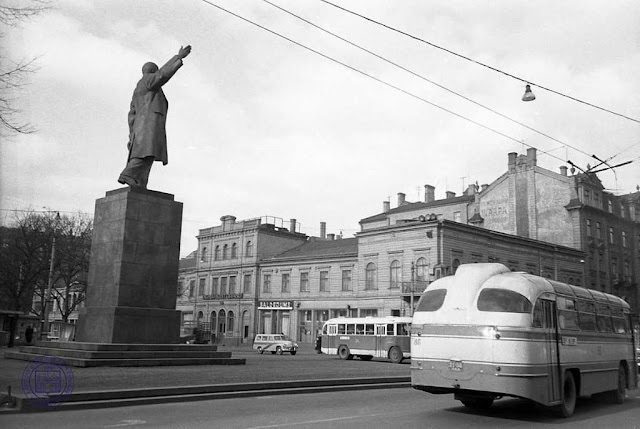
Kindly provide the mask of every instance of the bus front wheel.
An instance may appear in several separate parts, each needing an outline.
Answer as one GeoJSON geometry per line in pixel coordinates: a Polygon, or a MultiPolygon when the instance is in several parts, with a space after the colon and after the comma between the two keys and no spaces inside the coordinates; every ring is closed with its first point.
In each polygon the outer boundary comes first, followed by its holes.
{"type": "Polygon", "coordinates": [[[338,352],[339,358],[345,360],[349,360],[353,358],[353,355],[351,355],[348,347],[343,345],[339,347],[338,352]]]}
{"type": "Polygon", "coordinates": [[[570,417],[573,413],[575,409],[576,399],[576,388],[575,381],[573,375],[570,371],[566,371],[564,376],[563,387],[562,404],[558,408],[559,414],[563,417],[570,417]]]}
{"type": "Polygon", "coordinates": [[[394,363],[401,363],[403,359],[403,353],[399,347],[395,346],[390,349],[389,354],[389,359],[394,363]]]}

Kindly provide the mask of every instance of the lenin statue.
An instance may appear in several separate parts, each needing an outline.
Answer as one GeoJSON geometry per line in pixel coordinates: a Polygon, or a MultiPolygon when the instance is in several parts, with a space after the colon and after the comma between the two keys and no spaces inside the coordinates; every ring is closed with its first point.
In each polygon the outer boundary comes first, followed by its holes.
{"type": "Polygon", "coordinates": [[[171,58],[160,70],[157,65],[151,62],[146,63],[142,68],[143,75],[135,88],[130,106],[128,117],[129,130],[128,155],[127,165],[118,178],[118,182],[133,187],[146,189],[151,167],[154,161],[161,161],[165,166],[168,162],[165,124],[168,107],[168,102],[161,88],[172,77],[183,64],[182,59],[189,55],[192,46],[180,47],[178,54],[171,58]]]}

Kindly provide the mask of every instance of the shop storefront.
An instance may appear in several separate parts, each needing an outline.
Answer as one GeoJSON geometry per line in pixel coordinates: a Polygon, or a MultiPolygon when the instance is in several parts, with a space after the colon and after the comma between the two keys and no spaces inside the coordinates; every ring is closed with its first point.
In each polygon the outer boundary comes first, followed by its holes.
{"type": "Polygon", "coordinates": [[[271,300],[273,301],[259,301],[258,311],[259,313],[259,323],[258,332],[266,334],[281,333],[293,339],[295,335],[291,322],[291,316],[293,308],[293,301],[290,300],[282,301],[271,300]]]}

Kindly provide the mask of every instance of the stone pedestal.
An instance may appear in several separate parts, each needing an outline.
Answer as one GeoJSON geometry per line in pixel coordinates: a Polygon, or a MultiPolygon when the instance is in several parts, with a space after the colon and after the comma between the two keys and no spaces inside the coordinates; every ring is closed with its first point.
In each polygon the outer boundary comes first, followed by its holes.
{"type": "Polygon", "coordinates": [[[176,310],[177,284],[183,203],[175,202],[173,195],[154,191],[127,187],[107,192],[105,197],[96,201],[93,235],[86,301],[86,307],[80,310],[76,338],[77,342],[143,344],[174,344],[179,342],[180,328],[180,312],[176,310]]]}

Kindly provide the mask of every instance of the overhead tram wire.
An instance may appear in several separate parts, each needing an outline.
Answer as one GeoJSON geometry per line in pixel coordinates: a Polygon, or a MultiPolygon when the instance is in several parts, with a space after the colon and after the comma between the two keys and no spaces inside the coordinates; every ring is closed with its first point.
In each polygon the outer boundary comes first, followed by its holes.
{"type": "MultiPolygon", "coordinates": [[[[378,54],[324,28],[310,21],[291,12],[286,9],[267,0],[262,1],[316,28],[342,41],[392,65],[440,88],[499,116],[540,135],[570,148],[587,156],[592,156],[590,154],[536,129],[508,116],[482,104],[468,97],[450,89],[417,73],[378,54]]],[[[548,153],[548,151],[542,153],[548,153]]]]}
{"type": "Polygon", "coordinates": [[[626,119],[640,124],[640,119],[636,119],[596,105],[579,99],[552,89],[548,87],[538,84],[533,81],[522,78],[458,53],[408,33],[386,24],[335,4],[327,0],[319,0],[322,2],[348,13],[413,39],[468,61],[479,65],[517,80],[530,85],[586,105],[626,119]]]}
{"type": "MultiPolygon", "coordinates": [[[[226,9],[208,0],[200,0],[203,2],[222,11],[246,22],[272,34],[324,58],[335,63],[343,66],[353,71],[371,79],[386,86],[396,90],[457,117],[503,137],[518,144],[523,144],[531,148],[535,147],[481,123],[441,106],[426,99],[401,88],[356,68],[331,57],[279,33],[240,15],[226,9]]],[[[567,161],[554,155],[547,153],[547,155],[564,163],[567,161]]]]}

